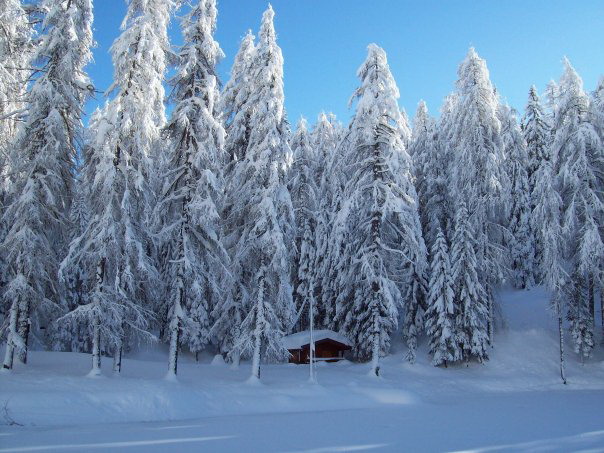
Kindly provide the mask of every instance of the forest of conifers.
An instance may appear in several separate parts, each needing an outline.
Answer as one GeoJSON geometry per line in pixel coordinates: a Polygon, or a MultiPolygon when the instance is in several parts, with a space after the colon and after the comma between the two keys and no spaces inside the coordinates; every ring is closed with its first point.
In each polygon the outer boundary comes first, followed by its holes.
{"type": "Polygon", "coordinates": [[[184,6],[175,0],[130,0],[121,33],[111,48],[114,78],[105,104],[84,121],[85,105],[97,92],[86,72],[94,42],[92,0],[41,0],[24,6],[20,0],[0,0],[0,280],[2,333],[7,345],[3,367],[11,370],[16,359],[26,363],[28,347],[92,353],[92,374],[100,373],[101,356],[113,357],[115,371],[120,372],[122,355],[145,341],[169,344],[169,375],[176,375],[179,351],[216,351],[232,362],[251,358],[252,375],[259,379],[261,362],[288,360],[282,337],[311,327],[335,330],[352,341],[354,359],[369,362],[375,375],[396,336],[405,341],[408,361],[414,362],[418,342],[427,342],[434,366],[487,360],[501,321],[497,291],[510,286],[521,289],[544,284],[551,296],[551,310],[559,325],[560,374],[564,378],[564,346],[587,361],[604,330],[604,318],[596,319],[604,299],[604,78],[591,93],[566,58],[559,81],[550,83],[544,94],[529,86],[525,111],[519,113],[504,103],[490,79],[486,63],[472,47],[460,63],[454,91],[446,97],[436,118],[421,101],[412,122],[398,105],[399,91],[388,64],[385,50],[372,43],[357,73],[359,83],[350,100],[355,113],[347,126],[323,112],[311,127],[303,118],[293,129],[284,110],[283,57],[277,42],[270,5],[264,14],[256,37],[251,31],[242,40],[227,82],[219,82],[215,68],[224,55],[214,36],[217,20],[216,0],[199,0],[184,6]],[[171,45],[167,29],[178,10],[184,45],[171,45]]]}

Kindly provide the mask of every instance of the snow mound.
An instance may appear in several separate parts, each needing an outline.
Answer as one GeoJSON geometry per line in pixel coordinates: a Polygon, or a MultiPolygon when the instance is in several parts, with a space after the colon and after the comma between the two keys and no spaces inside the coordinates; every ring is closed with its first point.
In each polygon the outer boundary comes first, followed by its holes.
{"type": "Polygon", "coordinates": [[[226,363],[223,356],[220,354],[216,354],[213,358],[211,362],[211,365],[214,366],[224,366],[227,364],[226,363]]]}

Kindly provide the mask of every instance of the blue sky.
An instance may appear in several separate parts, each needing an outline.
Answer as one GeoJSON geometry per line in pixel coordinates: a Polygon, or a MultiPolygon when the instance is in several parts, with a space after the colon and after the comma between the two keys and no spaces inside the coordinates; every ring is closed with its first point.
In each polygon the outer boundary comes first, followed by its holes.
{"type": "MultiPolygon", "coordinates": [[[[604,74],[604,0],[523,0],[452,0],[411,2],[400,0],[272,0],[276,15],[275,24],[284,56],[286,106],[290,120],[294,124],[302,114],[313,123],[320,110],[332,111],[346,124],[353,112],[347,108],[348,99],[357,85],[356,70],[365,58],[367,45],[373,41],[386,50],[391,68],[401,92],[400,104],[412,117],[419,99],[425,99],[432,114],[437,114],[443,99],[454,87],[457,67],[471,45],[487,62],[493,80],[503,98],[515,108],[523,109],[530,84],[535,84],[542,92],[550,79],[558,79],[562,70],[562,57],[567,55],[583,79],[587,90],[593,90],[599,77],[604,74]]],[[[219,16],[216,36],[227,57],[218,68],[222,81],[226,83],[234,55],[247,28],[257,32],[262,13],[269,2],[260,0],[218,0],[219,16]]],[[[124,0],[95,0],[95,62],[87,68],[99,91],[110,85],[113,70],[108,50],[117,35],[126,8],[124,0]]],[[[176,44],[181,40],[176,19],[169,33],[176,44]]]]}

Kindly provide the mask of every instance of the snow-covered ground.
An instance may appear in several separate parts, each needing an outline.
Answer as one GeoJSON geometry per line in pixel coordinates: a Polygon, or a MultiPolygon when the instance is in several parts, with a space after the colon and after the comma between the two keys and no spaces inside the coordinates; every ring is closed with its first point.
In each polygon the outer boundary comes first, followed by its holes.
{"type": "Polygon", "coordinates": [[[383,362],[381,379],[369,377],[367,365],[348,362],[318,365],[318,385],[309,385],[307,365],[263,365],[261,386],[248,384],[249,366],[243,363],[237,371],[206,356],[199,364],[184,356],[179,365],[179,382],[164,381],[167,360],[164,353],[142,351],[125,360],[121,378],[109,376],[110,360],[105,359],[105,378],[85,378],[91,362],[87,354],[32,352],[28,367],[18,366],[12,374],[0,374],[0,451],[206,451],[210,452],[371,451],[604,451],[604,355],[600,347],[591,360],[582,366],[570,350],[568,354],[568,386],[561,385],[558,373],[556,328],[546,309],[546,295],[540,290],[504,293],[502,307],[508,327],[500,331],[489,363],[443,369],[432,367],[425,351],[419,351],[416,365],[405,364],[401,345],[383,362]]]}

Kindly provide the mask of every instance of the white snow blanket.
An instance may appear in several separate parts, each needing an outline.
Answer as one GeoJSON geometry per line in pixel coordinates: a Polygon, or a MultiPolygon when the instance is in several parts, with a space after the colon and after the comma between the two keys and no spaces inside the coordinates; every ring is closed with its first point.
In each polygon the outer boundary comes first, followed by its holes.
{"type": "Polygon", "coordinates": [[[597,346],[594,356],[583,365],[569,347],[567,351],[567,386],[562,385],[558,373],[558,348],[555,322],[547,309],[547,295],[538,290],[504,293],[502,306],[508,327],[499,329],[489,363],[433,368],[424,345],[418,352],[418,362],[412,365],[405,363],[406,348],[395,342],[392,355],[383,359],[380,379],[368,376],[368,365],[343,362],[324,364],[317,368],[318,385],[308,384],[308,365],[281,364],[263,365],[260,386],[246,383],[251,371],[248,362],[237,368],[212,365],[213,355],[201,356],[198,364],[192,356],[181,356],[177,383],[166,381],[167,351],[154,347],[126,357],[121,378],[111,375],[111,360],[104,358],[102,378],[87,378],[91,358],[86,354],[33,351],[28,366],[18,365],[12,374],[0,373],[0,452],[101,452],[105,451],[148,452],[342,452],[355,451],[402,452],[470,451],[477,452],[560,451],[604,451],[604,350],[597,346]]]}

